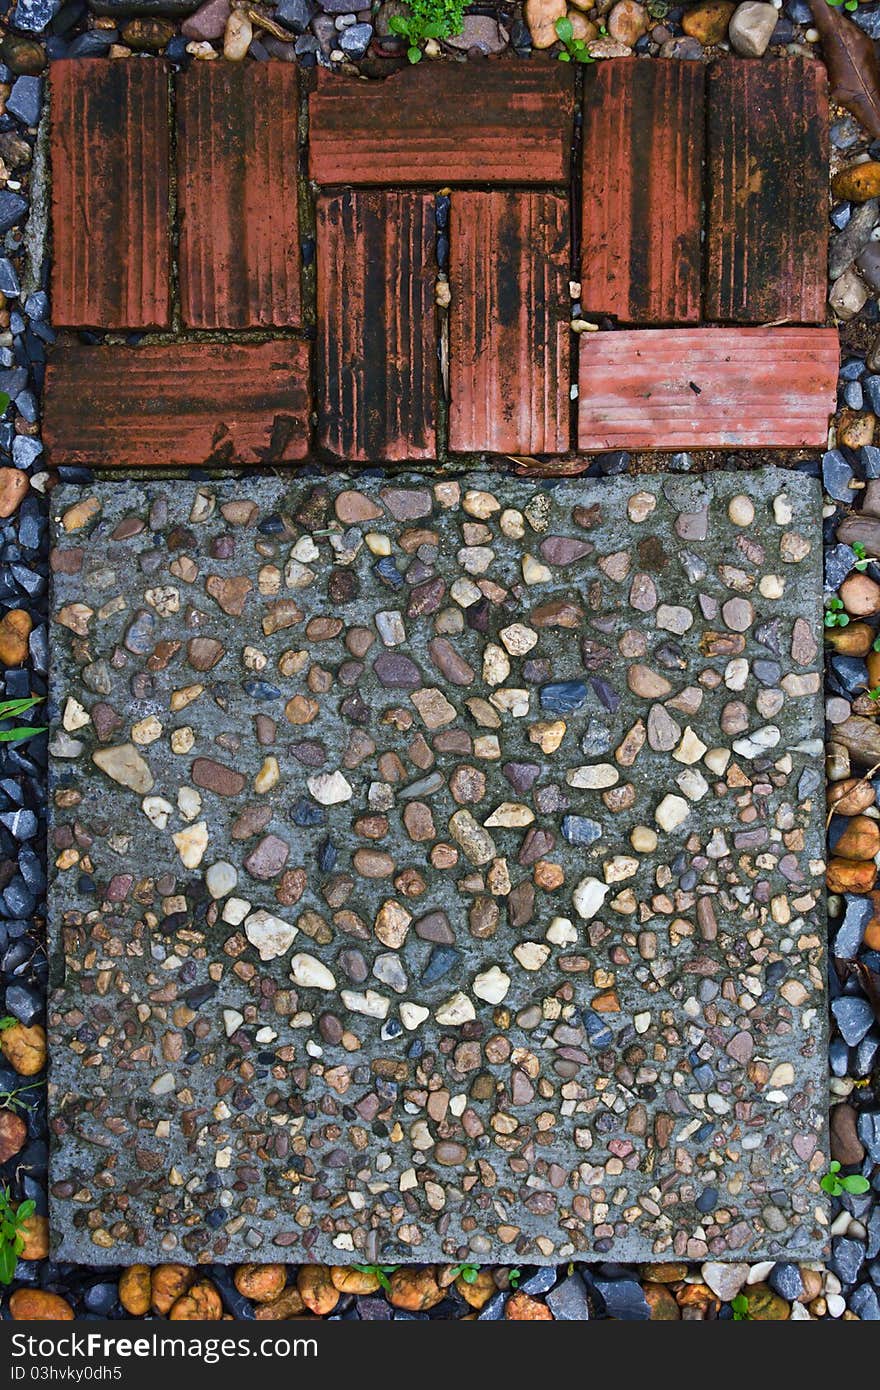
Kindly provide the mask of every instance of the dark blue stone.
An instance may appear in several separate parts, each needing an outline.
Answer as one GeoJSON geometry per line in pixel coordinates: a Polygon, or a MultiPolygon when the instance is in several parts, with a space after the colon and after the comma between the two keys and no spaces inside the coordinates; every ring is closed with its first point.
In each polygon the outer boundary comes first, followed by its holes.
{"type": "Polygon", "coordinates": [[[864,398],[861,386],[858,381],[846,382],[843,392],[843,400],[845,405],[851,409],[859,411],[863,408],[864,398]]]}
{"type": "Polygon", "coordinates": [[[576,815],[565,815],[562,820],[561,827],[563,836],[568,843],[584,846],[590,846],[602,837],[602,828],[600,824],[589,818],[576,815]]]}
{"type": "Polygon", "coordinates": [[[534,1273],[520,1283],[520,1290],[531,1296],[539,1295],[548,1292],[556,1282],[557,1274],[556,1266],[542,1266],[534,1273]]]}
{"type": "Polygon", "coordinates": [[[456,948],[449,946],[437,945],[433,949],[426,965],[421,975],[421,983],[430,985],[445,976],[451,969],[459,964],[461,959],[461,954],[456,948]]]}
{"type": "Polygon", "coordinates": [[[310,0],[280,0],[275,11],[275,19],[286,27],[298,34],[302,34],[308,27],[317,10],[317,6],[310,0]]]}
{"type": "Polygon", "coordinates": [[[292,819],[299,828],[307,828],[319,826],[326,823],[326,813],[324,808],[305,798],[301,798],[294,805],[291,812],[292,819]]]}
{"type": "Polygon", "coordinates": [[[853,996],[843,996],[832,1003],[831,1009],[841,1035],[849,1046],[856,1046],[868,1032],[873,1022],[873,1013],[870,1003],[864,998],[853,996]]]}
{"type": "Polygon", "coordinates": [[[540,703],[542,708],[558,713],[565,713],[573,711],[581,707],[587,698],[587,689],[584,683],[580,681],[571,680],[550,683],[542,687],[540,691],[540,703]]]}
{"type": "Polygon", "coordinates": [[[865,663],[861,658],[846,656],[833,656],[830,663],[831,668],[845,694],[854,695],[860,690],[864,690],[867,684],[867,668],[865,663]]]}
{"type": "Polygon", "coordinates": [[[845,898],[846,907],[843,919],[835,937],[834,954],[842,959],[854,959],[861,945],[865,930],[873,914],[873,907],[869,898],[847,894],[845,898]]]}
{"type": "Polygon", "coordinates": [[[508,1299],[508,1294],[500,1291],[484,1305],[478,1316],[478,1320],[493,1321],[503,1320],[505,1307],[508,1299]]]}
{"type": "Polygon", "coordinates": [[[38,33],[50,23],[59,8],[59,0],[17,0],[14,12],[13,21],[15,28],[27,32],[38,33]]]}
{"type": "Polygon", "coordinates": [[[866,445],[861,448],[859,452],[860,461],[866,478],[871,480],[880,478],[880,448],[873,445],[866,445]]]}
{"type": "Polygon", "coordinates": [[[572,1273],[547,1294],[546,1302],[557,1321],[566,1320],[574,1320],[585,1321],[590,1319],[590,1309],[586,1286],[578,1273],[572,1273]]]}
{"type": "Polygon", "coordinates": [[[590,1281],[602,1303],[605,1312],[608,1317],[620,1320],[650,1320],[650,1309],[641,1286],[635,1279],[609,1279],[595,1278],[590,1281]]]}
{"type": "Polygon", "coordinates": [[[368,23],[358,23],[343,30],[339,39],[339,48],[350,57],[361,58],[366,52],[372,39],[373,31],[372,25],[368,23]]]}
{"type": "Polygon", "coordinates": [[[5,232],[17,224],[23,217],[27,211],[28,205],[25,199],[8,189],[1,189],[0,194],[0,232],[5,232]]]}
{"type": "Polygon", "coordinates": [[[835,1036],[829,1044],[829,1065],[833,1075],[837,1077],[843,1077],[847,1075],[849,1064],[849,1049],[841,1037],[835,1036]]]}
{"type": "Polygon", "coordinates": [[[850,382],[861,378],[865,371],[865,362],[863,358],[857,357],[851,357],[846,359],[840,369],[839,374],[840,379],[846,382],[850,382]]]}
{"type": "Polygon", "coordinates": [[[84,1294],[84,1305],[89,1312],[106,1317],[110,1315],[117,1302],[117,1284],[113,1282],[103,1282],[91,1286],[84,1294]]]}
{"type": "Polygon", "coordinates": [[[6,111],[21,121],[25,126],[36,126],[40,118],[42,95],[42,81],[39,77],[22,75],[16,79],[6,103],[6,111]]]}
{"type": "Polygon", "coordinates": [[[866,1111],[860,1113],[857,1124],[858,1135],[867,1150],[874,1164],[880,1164],[880,1111],[866,1111]]]}
{"type": "Polygon", "coordinates": [[[863,1242],[847,1237],[836,1237],[832,1242],[832,1251],[829,1263],[831,1268],[844,1285],[851,1285],[856,1282],[864,1258],[865,1248],[863,1242]]]}
{"type": "Polygon", "coordinates": [[[863,1284],[851,1292],[848,1298],[848,1307],[863,1321],[880,1321],[880,1301],[876,1290],[869,1284],[863,1284]]]}
{"type": "Polygon", "coordinates": [[[851,1062],[851,1073],[858,1078],[868,1077],[872,1074],[880,1045],[880,1038],[876,1030],[872,1028],[856,1047],[851,1062]]]}
{"type": "Polygon", "coordinates": [[[825,453],[822,460],[822,470],[823,484],[827,493],[837,501],[846,502],[852,502],[854,494],[851,485],[853,478],[852,469],[840,450],[834,449],[825,453]]]}
{"type": "Polygon", "coordinates": [[[280,689],[265,681],[249,680],[242,683],[242,689],[249,697],[258,700],[271,700],[280,698],[281,693],[280,689]]]}
{"type": "Polygon", "coordinates": [[[793,1263],[778,1263],[768,1276],[768,1282],[774,1291],[790,1302],[798,1298],[803,1292],[803,1281],[798,1265],[793,1263]]]}
{"type": "Polygon", "coordinates": [[[601,1051],[608,1047],[613,1042],[613,1035],[611,1029],[602,1017],[589,1010],[583,1010],[582,1017],[590,1040],[594,1047],[601,1051]]]}
{"type": "Polygon", "coordinates": [[[705,1062],[694,1066],[693,1071],[693,1076],[702,1089],[706,1091],[710,1090],[715,1084],[715,1074],[713,1069],[705,1062]]]}
{"type": "Polygon", "coordinates": [[[394,589],[399,589],[404,586],[405,582],[404,578],[397,569],[396,563],[393,557],[387,556],[377,561],[373,568],[374,572],[382,582],[394,589]]]}

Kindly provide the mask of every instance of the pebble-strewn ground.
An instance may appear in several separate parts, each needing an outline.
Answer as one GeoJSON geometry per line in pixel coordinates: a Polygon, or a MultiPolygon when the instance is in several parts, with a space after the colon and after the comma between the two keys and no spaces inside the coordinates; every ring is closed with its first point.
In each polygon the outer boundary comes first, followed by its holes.
{"type": "MultiPolygon", "coordinates": [[[[748,1317],[880,1318],[880,1178],[880,1096],[877,1091],[878,1011],[875,974],[880,964],[880,899],[873,897],[877,848],[874,771],[880,760],[880,736],[871,692],[880,681],[873,645],[879,616],[880,503],[866,486],[880,471],[874,440],[880,396],[877,284],[871,257],[879,186],[863,178],[836,186],[831,219],[840,233],[832,255],[833,308],[846,323],[837,446],[825,460],[828,598],[849,582],[827,635],[840,657],[829,669],[833,743],[830,770],[838,812],[857,810],[860,819],[834,869],[832,993],[842,996],[832,1016],[831,1151],[849,1173],[865,1173],[874,1190],[832,1200],[832,1249],[826,1264],[609,1266],[517,1267],[479,1271],[472,1286],[454,1266],[409,1266],[391,1275],[388,1297],[374,1273],[351,1291],[352,1273],[270,1265],[257,1279],[250,1267],[203,1266],[198,1294],[187,1296],[192,1275],[173,1265],[123,1271],[56,1264],[47,1259],[43,1005],[46,971],[42,899],[45,887],[43,830],[45,747],[42,739],[0,748],[0,960],[5,982],[4,1014],[18,1021],[6,1034],[0,1082],[25,1107],[0,1102],[0,1153],[13,1198],[33,1197],[39,1205],[3,1316],[93,1316],[192,1315],[284,1316],[405,1317],[425,1308],[435,1317],[462,1317],[484,1298],[483,1317],[581,1317],[593,1315],[705,1318],[733,1316],[731,1300],[742,1287],[748,1317]],[[846,521],[854,502],[862,515],[846,521]],[[329,1285],[347,1288],[336,1299],[329,1285]]],[[[0,387],[14,399],[0,428],[1,658],[4,697],[46,692],[46,517],[37,405],[45,344],[52,339],[40,232],[43,179],[35,139],[48,57],[160,51],[177,63],[222,51],[231,14],[224,0],[183,21],[93,15],[80,1],[18,0],[1,19],[0,120],[0,387]],[[34,211],[28,238],[36,261],[23,255],[23,229],[32,200],[34,211]]],[[[337,13],[306,0],[283,0],[279,6],[252,7],[278,28],[235,18],[228,58],[294,57],[304,65],[344,59],[377,76],[402,60],[399,41],[386,32],[396,0],[370,11],[337,13]]],[[[634,44],[635,52],[700,57],[725,37],[734,7],[722,2],[685,7],[626,5],[570,12],[574,30],[591,43],[634,44]]],[[[805,0],[789,0],[771,23],[767,5],[750,5],[752,37],[733,39],[738,52],[772,53],[782,46],[814,50],[816,36],[805,0]]],[[[468,15],[463,43],[468,59],[511,46],[522,55],[532,46],[529,25],[518,6],[504,5],[468,15]]],[[[849,116],[840,111],[832,131],[835,166],[880,153],[849,116]]],[[[539,42],[552,42],[552,25],[564,4],[527,14],[539,42]]],[[[880,36],[879,7],[863,4],[854,20],[871,35],[880,36]]],[[[599,461],[603,472],[627,467],[625,457],[599,461]]]]}
{"type": "Polygon", "coordinates": [[[50,1000],[53,1219],[64,1255],[233,1256],[301,1245],[316,1257],[569,1259],[820,1252],[827,1218],[817,1180],[825,1165],[818,1036],[823,984],[820,729],[818,487],[799,475],[764,470],[743,494],[737,474],[566,482],[549,487],[497,477],[235,484],[71,487],[53,492],[53,705],[50,858],[54,961],[67,982],[50,1000]]]}

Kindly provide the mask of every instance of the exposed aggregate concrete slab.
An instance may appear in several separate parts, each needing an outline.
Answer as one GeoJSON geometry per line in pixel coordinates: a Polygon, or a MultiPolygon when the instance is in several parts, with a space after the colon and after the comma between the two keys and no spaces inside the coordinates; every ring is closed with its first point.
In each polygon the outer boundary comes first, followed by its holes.
{"type": "Polygon", "coordinates": [[[63,486],[54,491],[51,935],[56,987],[50,1003],[53,1225],[63,1258],[87,1262],[299,1258],[333,1261],[638,1259],[817,1255],[824,1246],[825,1099],[820,494],[812,479],[768,469],[759,475],[653,476],[546,484],[503,477],[273,480],[63,486]]]}

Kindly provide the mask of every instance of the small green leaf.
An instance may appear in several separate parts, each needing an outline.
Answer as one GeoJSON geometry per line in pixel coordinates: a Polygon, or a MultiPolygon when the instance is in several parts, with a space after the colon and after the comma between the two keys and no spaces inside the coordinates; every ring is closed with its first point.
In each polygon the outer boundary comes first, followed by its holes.
{"type": "Polygon", "coordinates": [[[44,697],[33,696],[4,701],[0,701],[0,720],[19,717],[30,709],[43,701],[44,697]]]}
{"type": "Polygon", "coordinates": [[[407,51],[407,58],[411,64],[416,64],[421,60],[422,54],[420,49],[416,45],[411,45],[407,51]]]}
{"type": "Polygon", "coordinates": [[[840,1186],[848,1193],[855,1195],[860,1195],[870,1190],[870,1182],[861,1175],[850,1175],[840,1179],[840,1186]]]}
{"type": "Polygon", "coordinates": [[[46,726],[38,726],[26,727],[22,726],[8,730],[0,730],[0,743],[21,741],[32,737],[40,733],[46,732],[46,726]]]}
{"type": "Polygon", "coordinates": [[[557,35],[562,42],[567,44],[571,42],[574,33],[572,21],[567,17],[562,17],[555,22],[555,30],[557,35]]]}
{"type": "Polygon", "coordinates": [[[746,1295],[740,1293],[733,1298],[731,1305],[734,1316],[734,1320],[750,1320],[749,1303],[746,1295]]]}
{"type": "Polygon", "coordinates": [[[3,391],[0,391],[0,414],[4,414],[10,404],[11,398],[9,394],[3,391]]]}

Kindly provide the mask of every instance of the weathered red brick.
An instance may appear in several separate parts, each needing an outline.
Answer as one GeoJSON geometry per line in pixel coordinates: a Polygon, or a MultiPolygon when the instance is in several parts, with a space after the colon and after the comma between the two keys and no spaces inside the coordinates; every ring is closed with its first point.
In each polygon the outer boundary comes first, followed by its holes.
{"type": "Polygon", "coordinates": [[[177,163],[180,222],[179,268],[182,315],[186,326],[208,329],[300,326],[301,317],[300,284],[300,246],[297,175],[298,80],[295,66],[280,62],[232,64],[195,62],[177,84],[177,163]]]}
{"type": "Polygon", "coordinates": [[[44,435],[49,463],[120,467],[217,464],[281,464],[301,459],[309,452],[309,345],[287,339],[260,344],[175,343],[127,349],[69,345],[51,356],[46,375],[44,435]]]}
{"type": "Polygon", "coordinates": [[[51,64],[51,141],[53,258],[52,269],[53,320],[59,326],[132,329],[166,328],[170,318],[170,266],[168,88],[167,66],[161,61],[129,62],[80,58],[51,64]]]}
{"type": "Polygon", "coordinates": [[[709,79],[708,136],[709,200],[705,318],[750,323],[778,322],[815,323],[825,320],[827,289],[827,184],[829,153],[827,77],[822,63],[783,58],[759,62],[723,61],[712,66],[709,79]]]}
{"type": "Polygon", "coordinates": [[[574,107],[573,75],[561,64],[511,61],[488,64],[421,64],[380,81],[365,82],[319,71],[317,89],[310,99],[310,176],[322,185],[417,185],[433,187],[449,184],[559,184],[568,183],[574,107]]]}
{"type": "Polygon", "coordinates": [[[568,288],[570,269],[568,200],[550,192],[454,192],[451,203],[450,237],[449,446],[455,452],[550,454],[569,450],[570,310],[568,288]]]}
{"type": "Polygon", "coordinates": [[[597,64],[586,72],[582,169],[582,301],[588,313],[613,315],[626,323],[698,323],[701,305],[701,212],[704,145],[704,69],[700,64],[685,62],[649,62],[635,58],[597,64]]]}
{"type": "Polygon", "coordinates": [[[583,452],[619,449],[660,450],[714,448],[790,448],[820,446],[826,441],[829,417],[834,412],[839,354],[837,331],[819,328],[702,328],[604,332],[582,336],[580,343],[578,448],[583,452]]]}
{"type": "Polygon", "coordinates": [[[317,210],[318,443],[338,457],[355,462],[436,458],[437,370],[435,347],[435,233],[433,197],[413,192],[348,192],[319,198],[317,210]]]}

